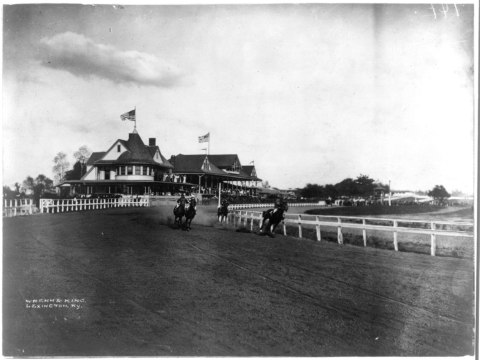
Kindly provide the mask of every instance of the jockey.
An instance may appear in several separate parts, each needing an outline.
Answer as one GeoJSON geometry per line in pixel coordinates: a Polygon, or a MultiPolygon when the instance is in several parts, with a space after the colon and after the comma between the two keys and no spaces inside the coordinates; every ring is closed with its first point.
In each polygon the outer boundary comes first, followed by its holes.
{"type": "Polygon", "coordinates": [[[227,200],[224,198],[221,202],[221,206],[224,207],[228,207],[229,204],[227,200]]]}
{"type": "Polygon", "coordinates": [[[175,209],[179,207],[181,205],[185,206],[185,205],[187,201],[183,193],[182,193],[180,198],[177,200],[177,204],[175,208],[175,209]]]}
{"type": "Polygon", "coordinates": [[[190,205],[191,206],[193,207],[196,212],[196,206],[197,204],[196,199],[194,195],[192,195],[188,201],[190,205]]]}
{"type": "Polygon", "coordinates": [[[278,211],[278,210],[282,208],[283,204],[282,199],[278,198],[275,200],[273,212],[271,213],[274,213],[278,211]]]}

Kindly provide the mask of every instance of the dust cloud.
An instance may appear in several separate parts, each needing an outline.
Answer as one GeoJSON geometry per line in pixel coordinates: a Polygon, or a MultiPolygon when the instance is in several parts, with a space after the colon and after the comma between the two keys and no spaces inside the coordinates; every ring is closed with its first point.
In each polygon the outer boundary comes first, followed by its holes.
{"type": "MultiPolygon", "coordinates": [[[[199,225],[212,227],[218,224],[217,209],[217,205],[198,205],[196,215],[191,224],[199,224],[199,225]]],[[[175,204],[163,204],[161,205],[156,205],[151,208],[152,212],[151,216],[154,216],[155,218],[160,224],[165,225],[173,226],[174,222],[174,216],[173,211],[175,204]]]]}

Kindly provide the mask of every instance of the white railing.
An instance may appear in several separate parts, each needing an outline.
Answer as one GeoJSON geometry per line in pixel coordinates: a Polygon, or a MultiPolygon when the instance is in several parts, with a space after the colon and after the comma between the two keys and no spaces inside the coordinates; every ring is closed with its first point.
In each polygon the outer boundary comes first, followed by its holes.
{"type": "MultiPolygon", "coordinates": [[[[229,210],[237,210],[242,209],[259,208],[274,207],[274,203],[256,203],[254,204],[233,204],[229,205],[229,210]]],[[[288,203],[288,206],[291,207],[314,206],[325,206],[318,203],[288,203]]]]}
{"type": "Polygon", "coordinates": [[[12,200],[4,200],[3,213],[3,217],[12,217],[22,215],[29,215],[33,214],[34,205],[32,199],[16,199],[12,200]]]}
{"type": "MultiPolygon", "coordinates": [[[[304,225],[315,226],[317,241],[321,241],[321,226],[337,227],[337,240],[339,244],[343,244],[343,236],[342,229],[345,228],[362,230],[363,240],[363,245],[367,247],[367,230],[373,230],[388,231],[393,233],[393,240],[394,250],[398,252],[398,233],[406,233],[430,235],[431,243],[431,255],[435,257],[436,249],[436,237],[439,236],[474,238],[473,230],[474,224],[465,222],[428,221],[420,220],[375,218],[367,217],[363,218],[347,216],[314,215],[288,214],[282,222],[283,230],[283,234],[287,236],[287,224],[298,226],[298,237],[302,239],[302,230],[304,225]],[[424,228],[418,227],[413,227],[399,226],[399,224],[423,224],[424,228]],[[443,230],[438,228],[445,227],[458,228],[455,230],[443,230]],[[463,231],[458,229],[463,227],[471,228],[471,231],[463,231]],[[372,222],[379,223],[383,223],[382,225],[372,224],[372,222]]],[[[247,227],[250,220],[250,230],[253,231],[255,220],[259,223],[262,218],[262,213],[257,211],[249,211],[235,210],[229,214],[230,219],[227,218],[227,223],[233,223],[234,226],[242,226],[247,227]]]]}
{"type": "Polygon", "coordinates": [[[112,208],[127,207],[147,207],[151,206],[150,198],[146,197],[123,198],[101,199],[40,199],[40,213],[50,213],[67,212],[88,210],[112,208]]]}

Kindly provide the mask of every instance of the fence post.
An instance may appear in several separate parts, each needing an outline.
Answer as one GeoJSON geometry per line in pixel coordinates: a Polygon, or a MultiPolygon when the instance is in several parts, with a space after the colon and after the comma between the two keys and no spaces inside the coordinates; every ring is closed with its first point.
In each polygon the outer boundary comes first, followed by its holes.
{"type": "Polygon", "coordinates": [[[302,225],[301,221],[302,221],[301,215],[298,215],[298,219],[299,223],[298,221],[299,238],[302,238],[302,225]]]}
{"type": "Polygon", "coordinates": [[[338,222],[337,235],[338,240],[338,244],[343,244],[343,236],[341,228],[341,218],[339,217],[337,218],[338,222]]]}
{"type": "Polygon", "coordinates": [[[397,220],[394,220],[394,225],[393,223],[394,230],[393,234],[394,238],[394,250],[397,251],[398,251],[398,241],[397,237],[398,233],[397,233],[396,229],[398,225],[398,224],[397,220]]]}
{"type": "Polygon", "coordinates": [[[320,217],[316,216],[316,220],[317,224],[316,227],[317,241],[321,241],[321,230],[319,222],[319,218],[320,217]]]}
{"type": "Polygon", "coordinates": [[[431,227],[432,231],[431,238],[431,256],[435,256],[436,252],[436,235],[434,232],[436,229],[435,223],[433,222],[431,222],[431,227]]]}
{"type": "Polygon", "coordinates": [[[283,231],[285,237],[287,234],[285,221],[282,221],[283,227],[283,231]]]}
{"type": "Polygon", "coordinates": [[[362,219],[362,223],[364,227],[364,229],[362,231],[364,246],[365,248],[367,245],[366,228],[365,229],[366,224],[366,220],[364,219],[362,219]]]}

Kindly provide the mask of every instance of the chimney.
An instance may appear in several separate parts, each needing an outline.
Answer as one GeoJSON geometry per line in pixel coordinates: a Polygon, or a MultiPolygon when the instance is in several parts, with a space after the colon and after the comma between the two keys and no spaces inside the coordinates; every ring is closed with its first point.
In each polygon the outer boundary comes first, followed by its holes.
{"type": "Polygon", "coordinates": [[[149,146],[156,146],[156,138],[149,138],[149,146]]]}

